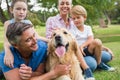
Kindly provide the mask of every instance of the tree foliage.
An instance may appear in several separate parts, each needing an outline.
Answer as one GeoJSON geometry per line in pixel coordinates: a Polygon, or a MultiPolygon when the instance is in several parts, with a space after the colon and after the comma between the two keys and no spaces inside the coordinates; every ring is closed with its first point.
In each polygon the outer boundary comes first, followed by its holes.
{"type": "MultiPolygon", "coordinates": [[[[88,13],[87,23],[92,23],[90,24],[98,23],[99,18],[102,18],[107,19],[109,16],[109,19],[116,19],[116,17],[119,17],[118,20],[120,20],[120,15],[119,16],[120,10],[120,0],[73,0],[73,5],[79,5],[77,4],[84,6],[86,9],[88,13]],[[113,16],[112,14],[114,13],[115,15],[113,16]],[[117,5],[114,4],[117,3],[117,5]],[[115,13],[116,12],[118,13],[115,13]]],[[[33,5],[28,5],[29,12],[34,13],[32,14],[36,14],[37,18],[36,16],[35,18],[40,20],[40,22],[46,22],[46,21],[48,17],[56,15],[59,12],[54,10],[55,9],[57,9],[58,0],[36,0],[38,5],[39,3],[40,5],[40,7],[47,8],[47,10],[40,10],[36,12],[32,11],[31,10],[32,7],[34,7],[34,3],[33,5]],[[50,10],[52,7],[53,11],[51,13],[50,10]]],[[[8,19],[10,19],[10,14],[8,10],[10,10],[8,9],[6,10],[8,11],[4,11],[1,7],[0,5],[0,19],[2,23],[3,21],[3,23],[8,19]]],[[[6,2],[7,4],[12,0],[6,0],[6,2]]],[[[29,2],[32,0],[26,0],[29,2]]],[[[8,8],[9,8],[9,5],[7,5],[7,7],[8,8]]],[[[31,17],[30,15],[28,18],[31,17]]],[[[0,4],[1,6],[1,1],[0,4]]]]}

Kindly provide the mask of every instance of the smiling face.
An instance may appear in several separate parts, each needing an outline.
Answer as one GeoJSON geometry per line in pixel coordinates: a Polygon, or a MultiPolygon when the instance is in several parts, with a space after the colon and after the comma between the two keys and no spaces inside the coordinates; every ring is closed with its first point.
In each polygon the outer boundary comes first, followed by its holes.
{"type": "Polygon", "coordinates": [[[36,51],[38,49],[37,40],[35,34],[35,32],[33,28],[30,28],[28,29],[23,32],[21,37],[20,38],[20,43],[16,45],[16,48],[21,51],[24,52],[29,52],[27,53],[34,51],[36,51]]]}
{"type": "Polygon", "coordinates": [[[69,47],[70,47],[73,40],[74,39],[70,32],[69,33],[66,29],[60,28],[62,29],[58,29],[53,32],[50,43],[49,42],[49,47],[52,47],[49,49],[54,49],[50,51],[55,51],[55,52],[58,57],[62,57],[67,51],[69,47]]]}
{"type": "Polygon", "coordinates": [[[84,25],[84,23],[86,19],[83,15],[71,15],[71,17],[74,23],[78,28],[84,25]]]}
{"type": "Polygon", "coordinates": [[[87,17],[87,11],[86,10],[83,6],[79,5],[75,5],[77,6],[73,6],[70,13],[71,15],[72,20],[73,18],[74,24],[78,27],[83,27],[85,21],[87,17]]]}
{"type": "Polygon", "coordinates": [[[11,9],[11,13],[12,13],[14,18],[15,18],[16,21],[20,21],[24,19],[25,19],[27,12],[27,4],[26,3],[21,1],[17,1],[11,9]]]}
{"type": "Polygon", "coordinates": [[[58,9],[60,13],[60,15],[65,15],[69,14],[72,4],[72,0],[59,0],[58,3],[58,9]]]}

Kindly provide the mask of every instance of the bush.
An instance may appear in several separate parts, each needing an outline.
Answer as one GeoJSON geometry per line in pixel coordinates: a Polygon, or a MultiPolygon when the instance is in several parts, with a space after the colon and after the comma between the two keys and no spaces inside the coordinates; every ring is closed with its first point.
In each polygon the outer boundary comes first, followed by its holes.
{"type": "Polygon", "coordinates": [[[46,23],[42,22],[41,21],[40,26],[45,26],[45,24],[46,23]]]}
{"type": "Polygon", "coordinates": [[[118,21],[117,20],[113,20],[112,19],[111,24],[118,24],[118,21]]]}
{"type": "Polygon", "coordinates": [[[4,23],[0,22],[0,27],[4,25],[2,24],[4,23]]]}

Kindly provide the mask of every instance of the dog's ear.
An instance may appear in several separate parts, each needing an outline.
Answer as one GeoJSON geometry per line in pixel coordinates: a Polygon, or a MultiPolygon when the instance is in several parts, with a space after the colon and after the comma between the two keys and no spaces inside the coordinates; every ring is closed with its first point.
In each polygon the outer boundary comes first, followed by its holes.
{"type": "Polygon", "coordinates": [[[76,55],[81,54],[82,54],[80,51],[79,47],[76,40],[74,38],[72,46],[74,47],[72,47],[76,55]]]}
{"type": "Polygon", "coordinates": [[[54,49],[52,48],[54,48],[51,42],[49,42],[48,45],[48,53],[52,53],[54,49]]]}

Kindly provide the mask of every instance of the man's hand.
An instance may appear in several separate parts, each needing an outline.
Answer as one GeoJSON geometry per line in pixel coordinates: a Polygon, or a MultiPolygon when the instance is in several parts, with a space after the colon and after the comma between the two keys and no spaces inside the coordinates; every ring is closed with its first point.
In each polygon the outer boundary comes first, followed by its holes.
{"type": "Polygon", "coordinates": [[[19,71],[19,72],[21,79],[26,80],[31,78],[32,72],[32,68],[25,65],[26,64],[21,64],[19,71]]]}
{"type": "Polygon", "coordinates": [[[60,65],[56,65],[54,68],[55,75],[58,76],[68,74],[71,69],[71,65],[66,65],[58,64],[60,65]]]}

